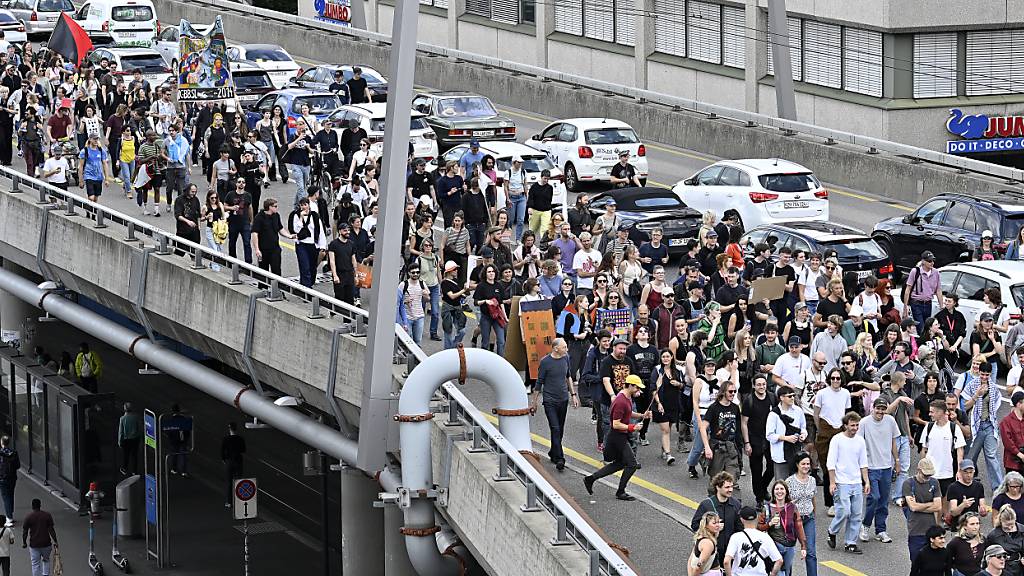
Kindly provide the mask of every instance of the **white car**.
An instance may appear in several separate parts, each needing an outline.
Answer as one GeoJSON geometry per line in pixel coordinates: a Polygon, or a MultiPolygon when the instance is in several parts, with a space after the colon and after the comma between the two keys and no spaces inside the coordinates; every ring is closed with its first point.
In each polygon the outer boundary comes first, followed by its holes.
{"type": "Polygon", "coordinates": [[[158,31],[155,8],[151,0],[86,0],[75,14],[74,18],[96,44],[107,43],[117,46],[151,47],[158,31]]]}
{"type": "Polygon", "coordinates": [[[764,224],[798,220],[811,221],[827,221],[829,216],[828,192],[810,170],[796,163],[779,159],[744,159],[719,161],[703,169],[693,176],[677,183],[673,189],[688,206],[701,211],[713,211],[719,218],[729,208],[738,210],[743,228],[749,230],[764,224]]]}
{"type": "MultiPolygon", "coordinates": [[[[998,325],[1008,321],[1011,326],[1020,321],[1024,299],[1024,262],[1016,260],[1000,260],[953,263],[939,269],[941,287],[944,294],[956,294],[960,300],[957,308],[965,317],[967,328],[962,348],[966,353],[971,351],[970,339],[979,315],[989,307],[984,301],[984,293],[991,288],[999,289],[1004,308],[995,320],[998,325]]],[[[933,315],[939,311],[942,304],[933,296],[933,315]]]]}
{"type": "Polygon", "coordinates": [[[0,7],[10,11],[16,19],[20,21],[25,26],[27,34],[37,34],[50,33],[54,30],[56,23],[62,12],[74,14],[76,9],[71,0],[5,0],[0,3],[0,7]]]}
{"type": "Polygon", "coordinates": [[[649,170],[645,146],[631,126],[621,121],[604,118],[575,118],[555,121],[525,142],[527,146],[546,152],[556,166],[562,167],[565,178],[565,187],[572,191],[577,191],[583,182],[610,182],[611,170],[618,161],[620,151],[625,150],[631,155],[629,161],[636,169],[642,185],[646,185],[649,170]]]}
{"type": "Polygon", "coordinates": [[[288,53],[285,49],[277,45],[269,44],[246,44],[242,45],[228,46],[227,55],[230,61],[248,60],[253,62],[268,73],[275,88],[280,89],[284,87],[294,78],[302,72],[301,68],[288,53]]]}
{"type": "MultiPolygon", "coordinates": [[[[159,52],[164,59],[170,66],[172,70],[176,70],[179,57],[180,45],[180,31],[178,25],[164,26],[156,37],[153,48],[159,52]]],[[[197,32],[204,34],[208,31],[211,25],[193,25],[197,32]]]]}
{"type": "Polygon", "coordinates": [[[22,44],[27,41],[27,35],[25,25],[17,19],[11,11],[7,10],[0,10],[0,29],[4,34],[4,40],[12,44],[22,44]]]}
{"type": "MultiPolygon", "coordinates": [[[[552,204],[560,205],[564,217],[568,208],[566,187],[563,182],[563,174],[545,153],[516,142],[502,141],[481,141],[480,151],[495,158],[495,168],[498,186],[503,184],[504,177],[510,170],[513,157],[520,156],[524,160],[523,169],[526,173],[527,188],[539,180],[541,171],[549,169],[551,177],[549,182],[553,188],[552,204]]],[[[446,151],[440,159],[436,159],[427,163],[426,169],[432,172],[449,161],[459,162],[464,154],[469,150],[469,143],[461,143],[446,151]]]]}
{"type": "MultiPolygon", "coordinates": [[[[365,103],[343,106],[330,116],[340,137],[340,132],[347,127],[350,120],[354,119],[358,121],[361,128],[366,131],[368,138],[375,153],[379,156],[381,152],[385,133],[384,129],[387,103],[365,103]]],[[[414,157],[433,161],[438,155],[438,145],[435,134],[424,119],[424,114],[411,110],[410,133],[410,141],[413,145],[414,157]]]]}
{"type": "Polygon", "coordinates": [[[175,81],[171,70],[158,52],[150,48],[100,47],[91,52],[88,58],[94,65],[98,66],[103,57],[116,64],[116,74],[125,76],[127,81],[131,80],[131,76],[135,69],[141,69],[144,78],[154,88],[167,84],[174,85],[175,81]]]}

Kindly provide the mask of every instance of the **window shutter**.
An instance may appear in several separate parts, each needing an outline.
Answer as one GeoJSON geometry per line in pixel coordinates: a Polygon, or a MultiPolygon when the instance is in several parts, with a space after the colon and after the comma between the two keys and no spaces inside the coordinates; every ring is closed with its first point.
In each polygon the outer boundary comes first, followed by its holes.
{"type": "Polygon", "coordinates": [[[481,16],[487,18],[491,18],[491,0],[466,0],[466,13],[481,16]]]}
{"type": "Polygon", "coordinates": [[[583,33],[583,14],[581,4],[577,1],[572,1],[568,2],[559,2],[555,4],[555,31],[581,36],[583,33]]]}
{"type": "Polygon", "coordinates": [[[594,39],[609,42],[614,42],[614,4],[610,10],[605,0],[583,0],[583,20],[584,36],[594,39]]]}
{"type": "MultiPolygon", "coordinates": [[[[803,70],[802,49],[802,28],[800,19],[792,17],[788,17],[788,28],[790,48],[790,55],[793,80],[798,81],[802,79],[803,70]]],[[[781,42],[781,39],[776,40],[770,36],[771,40],[768,46],[767,55],[767,73],[774,76],[773,59],[772,50],[773,46],[772,42],[781,42]]]]}
{"type": "Polygon", "coordinates": [[[1024,30],[1001,30],[993,31],[968,32],[966,51],[966,95],[1005,94],[1014,92],[1014,80],[1020,81],[1024,66],[1024,58],[1017,53],[1024,38],[1024,30]]]}
{"type": "Polygon", "coordinates": [[[717,64],[721,63],[721,5],[691,0],[688,4],[687,32],[688,42],[687,49],[689,57],[693,59],[717,64]]]}
{"type": "Polygon", "coordinates": [[[747,34],[744,9],[730,6],[724,6],[724,21],[722,42],[723,48],[724,65],[737,68],[745,68],[745,42],[747,34]]]}
{"type": "Polygon", "coordinates": [[[491,19],[496,21],[515,25],[519,23],[519,0],[491,0],[492,4],[491,11],[491,19]]]}
{"type": "Polygon", "coordinates": [[[916,34],[914,38],[913,93],[914,98],[950,97],[956,95],[957,33],[941,33],[939,34],[916,34]]]}
{"type": "Polygon", "coordinates": [[[446,9],[449,7],[449,0],[433,0],[435,8],[436,7],[446,9]]]}
{"type": "Polygon", "coordinates": [[[686,56],[685,0],[654,0],[655,9],[654,20],[655,34],[655,50],[660,53],[684,57],[686,56]]]}
{"type": "Polygon", "coordinates": [[[806,20],[804,32],[805,64],[804,77],[806,82],[834,88],[842,88],[842,80],[841,26],[828,24],[815,21],[806,20]]]}
{"type": "Polygon", "coordinates": [[[843,45],[844,77],[844,88],[849,91],[877,97],[882,97],[882,33],[852,28],[844,28],[845,41],[843,45]]]}
{"type": "Polygon", "coordinates": [[[615,0],[615,41],[620,44],[628,46],[635,46],[636,29],[637,25],[636,14],[634,4],[634,0],[615,0]]]}

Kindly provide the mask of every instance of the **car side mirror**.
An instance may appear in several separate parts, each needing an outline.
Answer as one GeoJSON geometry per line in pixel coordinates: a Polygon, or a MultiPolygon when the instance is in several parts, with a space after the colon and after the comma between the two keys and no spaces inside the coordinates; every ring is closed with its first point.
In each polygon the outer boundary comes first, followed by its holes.
{"type": "Polygon", "coordinates": [[[910,214],[903,216],[902,221],[905,224],[912,224],[916,221],[916,216],[913,214],[910,214]]]}
{"type": "Polygon", "coordinates": [[[535,135],[531,136],[531,140],[538,141],[539,141],[542,139],[540,134],[533,134],[535,135]]]}
{"type": "Polygon", "coordinates": [[[684,185],[692,186],[697,184],[696,178],[690,178],[683,181],[684,185]]]}
{"type": "Polygon", "coordinates": [[[972,257],[970,253],[965,251],[965,252],[960,253],[958,257],[958,262],[964,263],[972,261],[972,257]]]}

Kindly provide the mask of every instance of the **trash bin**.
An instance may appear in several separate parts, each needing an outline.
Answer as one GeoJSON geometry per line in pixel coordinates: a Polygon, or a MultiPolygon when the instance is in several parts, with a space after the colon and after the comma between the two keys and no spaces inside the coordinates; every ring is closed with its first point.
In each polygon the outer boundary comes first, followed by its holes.
{"type": "Polygon", "coordinates": [[[134,475],[125,479],[116,485],[115,492],[115,502],[119,537],[138,537],[142,534],[144,515],[142,503],[143,499],[143,483],[141,475],[134,475]]]}

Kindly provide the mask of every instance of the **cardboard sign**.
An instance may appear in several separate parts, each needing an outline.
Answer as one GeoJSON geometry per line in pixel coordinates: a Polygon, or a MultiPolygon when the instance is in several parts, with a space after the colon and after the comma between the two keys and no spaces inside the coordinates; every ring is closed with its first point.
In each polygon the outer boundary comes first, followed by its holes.
{"type": "Polygon", "coordinates": [[[770,301],[782,298],[785,293],[787,279],[784,275],[775,277],[763,278],[755,280],[751,283],[751,294],[750,303],[758,303],[765,299],[770,301]]]}
{"type": "Polygon", "coordinates": [[[520,311],[519,315],[525,349],[529,378],[536,378],[540,362],[543,357],[550,353],[555,335],[555,329],[550,300],[529,301],[525,302],[519,300],[520,311]]]}
{"type": "Polygon", "coordinates": [[[519,315],[519,301],[521,297],[513,296],[511,304],[511,312],[506,332],[505,359],[519,371],[525,371],[528,365],[526,352],[519,315]]]}

